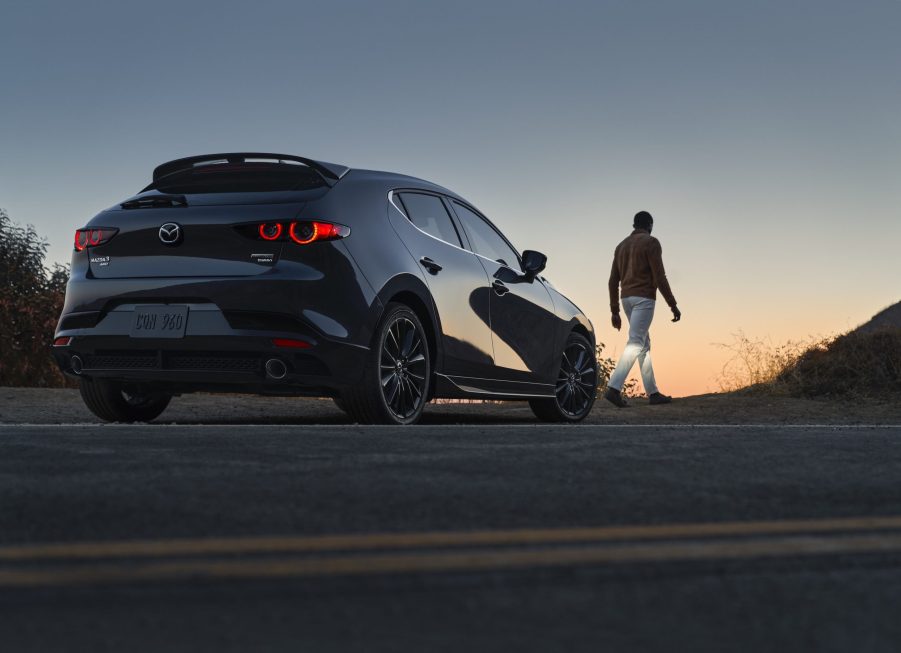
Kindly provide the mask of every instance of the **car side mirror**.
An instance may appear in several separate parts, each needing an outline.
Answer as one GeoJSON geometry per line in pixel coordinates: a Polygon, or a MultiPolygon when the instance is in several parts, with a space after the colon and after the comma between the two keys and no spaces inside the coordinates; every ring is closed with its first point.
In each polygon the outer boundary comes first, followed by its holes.
{"type": "Polygon", "coordinates": [[[533,278],[545,269],[547,261],[547,256],[537,251],[531,250],[526,250],[522,252],[522,266],[526,275],[533,278]]]}

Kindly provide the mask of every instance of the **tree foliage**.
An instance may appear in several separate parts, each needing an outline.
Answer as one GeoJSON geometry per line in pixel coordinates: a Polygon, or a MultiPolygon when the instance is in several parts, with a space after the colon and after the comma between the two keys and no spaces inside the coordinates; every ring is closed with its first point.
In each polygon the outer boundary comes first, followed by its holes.
{"type": "Polygon", "coordinates": [[[67,385],[66,379],[58,370],[49,350],[57,321],[62,309],[66,284],[68,280],[68,267],[56,264],[49,268],[45,265],[47,241],[38,235],[33,226],[21,226],[13,222],[5,210],[0,209],[0,385],[52,387],[67,385]]]}

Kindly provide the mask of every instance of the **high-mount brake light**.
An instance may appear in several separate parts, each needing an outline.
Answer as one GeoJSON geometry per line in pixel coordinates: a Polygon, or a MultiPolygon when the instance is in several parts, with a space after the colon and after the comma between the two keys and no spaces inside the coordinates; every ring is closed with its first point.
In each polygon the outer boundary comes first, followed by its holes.
{"type": "Polygon", "coordinates": [[[85,250],[88,246],[93,247],[106,243],[119,231],[115,228],[96,228],[92,229],[80,229],[75,232],[74,241],[75,250],[80,252],[85,250]]]}
{"type": "Polygon", "coordinates": [[[289,228],[289,236],[297,244],[304,245],[319,241],[333,240],[347,237],[350,233],[350,228],[339,224],[316,221],[306,221],[304,222],[292,222],[289,228]]]}
{"type": "Polygon", "coordinates": [[[258,232],[261,239],[268,241],[273,241],[277,240],[282,236],[283,230],[283,225],[280,223],[263,223],[259,225],[258,232]]]}

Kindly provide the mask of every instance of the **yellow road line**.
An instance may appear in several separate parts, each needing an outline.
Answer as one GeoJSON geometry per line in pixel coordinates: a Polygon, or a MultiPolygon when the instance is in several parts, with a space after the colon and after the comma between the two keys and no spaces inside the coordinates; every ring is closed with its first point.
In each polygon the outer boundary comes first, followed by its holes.
{"type": "Polygon", "coordinates": [[[252,560],[218,560],[147,561],[126,564],[70,565],[54,569],[20,570],[0,570],[0,587],[21,587],[95,585],[148,582],[289,578],[369,575],[382,574],[492,570],[653,562],[666,562],[847,554],[895,553],[901,550],[901,534],[869,534],[865,535],[813,536],[780,536],[751,540],[668,542],[543,549],[485,550],[421,553],[403,553],[252,560]]]}
{"type": "Polygon", "coordinates": [[[532,545],[627,540],[652,540],[741,536],[756,536],[801,533],[833,533],[901,529],[901,516],[823,519],[618,526],[579,528],[533,529],[485,531],[384,533],[299,536],[201,538],[94,542],[51,543],[0,547],[0,561],[21,561],[55,559],[63,560],[70,559],[283,553],[298,553],[476,546],[532,545]]]}

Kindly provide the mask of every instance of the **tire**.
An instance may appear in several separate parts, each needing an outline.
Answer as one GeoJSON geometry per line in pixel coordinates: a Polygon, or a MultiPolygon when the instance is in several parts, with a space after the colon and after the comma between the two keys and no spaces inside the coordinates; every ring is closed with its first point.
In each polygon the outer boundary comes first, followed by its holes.
{"type": "Polygon", "coordinates": [[[338,397],[333,397],[332,399],[334,403],[339,409],[345,413],[348,413],[348,409],[345,403],[342,398],[338,397]]]}
{"type": "Polygon", "coordinates": [[[91,412],[102,420],[109,422],[148,422],[159,416],[167,407],[171,399],[171,395],[157,392],[141,392],[139,386],[130,385],[104,379],[93,379],[81,378],[79,382],[80,394],[85,404],[91,412]]]}
{"type": "Polygon", "coordinates": [[[583,335],[573,332],[569,336],[566,342],[555,382],[555,398],[530,399],[529,403],[533,412],[540,420],[551,422],[575,423],[581,421],[590,413],[596,398],[598,379],[597,362],[590,341],[583,335]]]}
{"type": "Polygon", "coordinates": [[[368,356],[361,383],[344,391],[339,402],[354,420],[363,424],[387,424],[404,425],[416,423],[420,418],[428,397],[431,374],[431,362],[426,334],[417,315],[405,305],[393,302],[388,305],[376,331],[368,356]]]}

